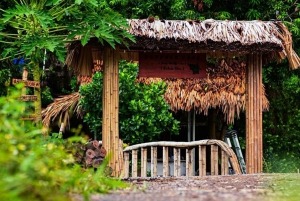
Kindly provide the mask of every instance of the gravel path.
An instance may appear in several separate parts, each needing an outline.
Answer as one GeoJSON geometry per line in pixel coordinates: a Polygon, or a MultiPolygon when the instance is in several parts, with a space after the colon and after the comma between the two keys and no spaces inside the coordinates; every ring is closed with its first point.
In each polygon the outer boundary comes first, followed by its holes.
{"type": "Polygon", "coordinates": [[[132,179],[125,181],[131,185],[126,189],[119,190],[103,195],[92,195],[91,200],[94,201],[197,201],[245,201],[254,200],[271,201],[276,200],[280,201],[284,200],[293,201],[300,201],[300,174],[253,174],[251,175],[239,175],[217,176],[193,177],[188,178],[184,177],[177,178],[171,177],[167,178],[143,179],[132,179]]]}

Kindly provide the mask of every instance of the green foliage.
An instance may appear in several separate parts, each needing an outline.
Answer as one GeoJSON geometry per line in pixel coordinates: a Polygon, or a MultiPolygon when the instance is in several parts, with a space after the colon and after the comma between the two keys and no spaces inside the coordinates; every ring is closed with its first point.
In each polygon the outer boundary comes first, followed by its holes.
{"type": "Polygon", "coordinates": [[[42,90],[42,96],[41,94],[42,102],[42,106],[45,107],[51,103],[53,102],[53,97],[51,93],[51,90],[48,86],[43,89],[42,90]]]}
{"type": "MultiPolygon", "coordinates": [[[[21,95],[13,90],[10,96],[6,97],[0,97],[0,156],[0,190],[1,200],[29,200],[33,201],[38,200],[71,200],[71,194],[82,194],[87,200],[91,192],[106,192],[111,189],[122,187],[124,184],[116,179],[111,179],[104,176],[103,171],[105,166],[101,167],[97,172],[90,170],[82,171],[81,167],[74,164],[74,160],[71,153],[67,153],[63,144],[65,143],[58,134],[53,134],[53,136],[46,138],[41,134],[41,130],[35,127],[29,122],[22,122],[20,118],[26,104],[15,100],[21,95]]],[[[78,137],[75,139],[69,138],[68,143],[76,141],[81,141],[84,139],[78,137]]]]}
{"type": "MultiPolygon", "coordinates": [[[[163,96],[166,89],[166,84],[162,82],[148,85],[135,82],[138,68],[137,64],[127,63],[125,61],[121,61],[119,67],[120,68],[119,79],[120,101],[119,106],[120,138],[124,140],[124,142],[132,144],[140,143],[154,140],[163,132],[168,131],[174,134],[178,134],[179,130],[178,129],[179,122],[174,119],[171,112],[169,111],[169,107],[166,103],[163,96]]],[[[87,112],[85,119],[92,131],[98,135],[101,133],[102,119],[102,92],[103,74],[99,72],[94,75],[92,83],[81,87],[80,92],[83,97],[81,100],[82,109],[87,112]]]]}
{"type": "Polygon", "coordinates": [[[263,72],[266,89],[268,93],[270,104],[270,111],[265,113],[264,114],[264,128],[264,155],[266,162],[265,170],[271,172],[295,172],[300,165],[299,160],[294,160],[300,156],[300,133],[299,129],[300,123],[299,89],[300,81],[300,74],[299,70],[293,71],[289,71],[285,63],[284,63],[276,68],[272,66],[266,67],[263,72]]]}

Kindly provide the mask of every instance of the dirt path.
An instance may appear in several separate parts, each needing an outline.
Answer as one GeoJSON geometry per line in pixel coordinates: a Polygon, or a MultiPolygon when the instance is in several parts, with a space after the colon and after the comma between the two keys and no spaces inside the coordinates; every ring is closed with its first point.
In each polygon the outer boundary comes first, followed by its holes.
{"type": "Polygon", "coordinates": [[[300,174],[287,175],[283,174],[256,174],[254,175],[239,175],[217,176],[195,177],[185,178],[187,177],[175,178],[171,177],[167,178],[145,179],[133,179],[125,181],[130,184],[130,188],[115,191],[105,195],[93,195],[91,198],[92,201],[197,201],[237,201],[260,200],[265,201],[300,200],[300,174]]]}

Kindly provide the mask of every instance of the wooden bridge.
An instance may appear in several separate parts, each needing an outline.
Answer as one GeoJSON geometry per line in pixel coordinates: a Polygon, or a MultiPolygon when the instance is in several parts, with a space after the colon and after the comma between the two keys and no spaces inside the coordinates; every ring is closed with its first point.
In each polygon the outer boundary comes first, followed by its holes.
{"type": "Polygon", "coordinates": [[[183,142],[171,142],[167,141],[143,143],[127,147],[123,150],[124,156],[124,178],[133,177],[155,177],[160,176],[164,177],[171,176],[182,176],[182,165],[181,151],[185,150],[185,171],[185,176],[195,176],[194,165],[196,158],[199,165],[199,176],[207,175],[207,169],[210,175],[224,175],[229,174],[229,164],[230,164],[235,174],[241,174],[241,169],[234,151],[224,142],[219,140],[199,140],[201,141],[183,142]],[[158,149],[162,149],[162,174],[158,175],[158,149]],[[147,151],[150,151],[150,164],[147,165],[148,157],[147,151]],[[169,150],[173,151],[173,155],[169,155],[169,150]],[[150,165],[150,172],[146,167],[150,165]],[[173,167],[169,166],[173,162],[173,167]],[[174,171],[169,171],[171,167],[174,171]],[[198,157],[195,156],[197,152],[198,157]],[[139,166],[139,160],[140,162],[140,169],[139,166]],[[173,175],[169,174],[173,172],[173,175]]]}

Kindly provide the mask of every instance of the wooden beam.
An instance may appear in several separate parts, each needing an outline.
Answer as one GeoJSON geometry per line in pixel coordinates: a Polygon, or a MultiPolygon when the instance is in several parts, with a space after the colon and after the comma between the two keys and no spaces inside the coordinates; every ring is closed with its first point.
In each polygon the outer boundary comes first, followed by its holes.
{"type": "Polygon", "coordinates": [[[106,46],[104,50],[104,54],[103,81],[103,114],[102,137],[103,147],[111,154],[111,158],[109,164],[109,165],[113,170],[113,176],[119,176],[121,173],[120,167],[123,167],[119,163],[123,162],[123,160],[119,158],[119,115],[118,117],[119,111],[119,74],[118,65],[119,55],[119,51],[118,46],[115,50],[114,48],[106,46]]]}
{"type": "Polygon", "coordinates": [[[262,146],[262,54],[250,54],[247,56],[246,89],[246,170],[248,174],[255,173],[262,173],[262,157],[263,153],[262,146]]]}

